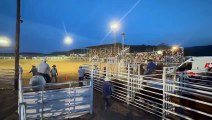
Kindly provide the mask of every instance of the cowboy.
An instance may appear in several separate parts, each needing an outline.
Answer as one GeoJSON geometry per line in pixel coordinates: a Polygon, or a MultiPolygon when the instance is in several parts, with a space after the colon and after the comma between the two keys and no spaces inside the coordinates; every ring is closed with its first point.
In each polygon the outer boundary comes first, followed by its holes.
{"type": "Polygon", "coordinates": [[[46,83],[50,83],[51,82],[49,74],[50,70],[49,64],[47,64],[47,59],[45,56],[42,60],[42,61],[38,66],[37,68],[38,72],[39,75],[43,76],[46,81],[46,83]]]}
{"type": "Polygon", "coordinates": [[[30,74],[31,72],[34,77],[37,73],[37,69],[33,64],[32,67],[30,71],[29,72],[30,74]]]}
{"type": "Polygon", "coordinates": [[[84,80],[85,70],[81,67],[83,66],[80,66],[78,72],[79,82],[79,86],[83,86],[83,82],[80,82],[84,80]]]}
{"type": "Polygon", "coordinates": [[[50,69],[51,77],[52,82],[54,78],[56,83],[57,82],[57,78],[58,74],[57,70],[56,65],[53,65],[51,71],[50,69]]]}
{"type": "Polygon", "coordinates": [[[109,106],[110,105],[109,102],[110,96],[112,95],[113,87],[111,83],[109,78],[107,77],[106,77],[103,82],[102,91],[104,101],[104,105],[105,111],[109,106]]]}
{"type": "Polygon", "coordinates": [[[148,75],[153,73],[154,72],[156,68],[156,64],[154,63],[153,63],[152,59],[149,59],[148,62],[147,67],[144,73],[144,75],[148,75]]]}

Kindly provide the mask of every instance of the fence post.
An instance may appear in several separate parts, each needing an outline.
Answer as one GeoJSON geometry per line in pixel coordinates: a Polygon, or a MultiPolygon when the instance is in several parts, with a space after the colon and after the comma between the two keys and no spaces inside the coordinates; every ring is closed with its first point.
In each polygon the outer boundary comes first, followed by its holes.
{"type": "Polygon", "coordinates": [[[173,76],[173,91],[175,94],[175,90],[176,86],[175,88],[176,84],[176,78],[177,80],[176,71],[176,67],[172,68],[174,69],[173,76]]]}
{"type": "Polygon", "coordinates": [[[165,94],[166,90],[166,67],[163,67],[163,77],[162,75],[163,83],[163,108],[162,115],[162,119],[165,120],[166,114],[165,115],[166,111],[165,112],[166,108],[166,92],[165,94]]]}
{"type": "MultiPolygon", "coordinates": [[[[71,102],[70,102],[72,98],[71,97],[71,80],[69,83],[69,116],[71,112],[71,108],[70,105],[71,107],[71,102]]],[[[74,104],[73,111],[75,111],[75,92],[77,91],[74,91],[74,104]]],[[[75,89],[74,87],[73,89],[75,89]]]]}
{"type": "MultiPolygon", "coordinates": [[[[90,85],[89,90],[90,88],[90,114],[94,113],[93,112],[93,68],[91,70],[91,74],[90,85]]],[[[92,67],[93,67],[93,63],[92,62],[92,67]]]]}
{"type": "Polygon", "coordinates": [[[19,103],[18,110],[19,116],[19,120],[26,120],[26,116],[24,115],[27,115],[22,112],[26,111],[22,109],[23,97],[22,84],[22,76],[21,72],[22,74],[20,67],[19,69],[19,85],[18,83],[19,87],[19,92],[18,90],[19,96],[19,103]]]}
{"type": "Polygon", "coordinates": [[[106,64],[106,77],[108,77],[108,61],[106,64]]]}
{"type": "Polygon", "coordinates": [[[41,120],[43,120],[43,116],[44,106],[44,99],[43,101],[44,97],[43,94],[45,86],[43,84],[41,94],[41,102],[42,106],[41,111],[41,120]]]}
{"type": "Polygon", "coordinates": [[[118,62],[118,57],[114,57],[117,59],[115,59],[116,71],[116,79],[118,79],[118,65],[119,67],[118,62]]]}
{"type": "Polygon", "coordinates": [[[129,102],[130,92],[130,64],[128,64],[128,71],[127,84],[127,103],[129,106],[129,102]]]}

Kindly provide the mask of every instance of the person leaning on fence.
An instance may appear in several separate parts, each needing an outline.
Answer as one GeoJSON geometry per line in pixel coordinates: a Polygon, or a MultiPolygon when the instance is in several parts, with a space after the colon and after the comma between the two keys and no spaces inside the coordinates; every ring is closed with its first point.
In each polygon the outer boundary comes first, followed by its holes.
{"type": "Polygon", "coordinates": [[[50,69],[51,77],[52,82],[53,80],[54,78],[56,83],[57,81],[58,72],[56,66],[56,65],[53,65],[51,71],[50,69]]]}
{"type": "Polygon", "coordinates": [[[30,74],[31,72],[33,76],[37,75],[37,69],[33,64],[32,67],[30,71],[29,72],[30,74]]]}
{"type": "Polygon", "coordinates": [[[19,63],[19,74],[23,75],[21,74],[23,74],[23,69],[19,63]]]}
{"type": "Polygon", "coordinates": [[[80,66],[78,72],[79,82],[79,86],[83,86],[83,82],[82,81],[84,80],[85,70],[81,67],[83,66],[80,66]]]}
{"type": "Polygon", "coordinates": [[[38,70],[38,74],[42,76],[43,76],[46,81],[46,83],[50,83],[51,82],[49,74],[50,70],[49,64],[45,63],[47,62],[47,58],[45,58],[47,57],[43,58],[41,63],[39,64],[37,68],[38,70]]]}
{"type": "Polygon", "coordinates": [[[107,109],[109,106],[110,105],[109,100],[112,94],[113,88],[113,87],[111,83],[109,78],[107,77],[106,77],[103,82],[102,91],[103,98],[104,102],[104,109],[107,109]]]}
{"type": "Polygon", "coordinates": [[[96,65],[93,71],[93,77],[98,78],[99,77],[98,74],[99,76],[99,71],[97,66],[96,65]]]}
{"type": "Polygon", "coordinates": [[[29,84],[29,85],[33,86],[32,90],[35,91],[39,91],[45,88],[42,87],[45,86],[46,82],[44,78],[45,77],[39,76],[41,75],[37,75],[35,76],[34,76],[30,79],[29,84]]]}
{"type": "Polygon", "coordinates": [[[152,59],[149,59],[148,62],[147,67],[144,73],[144,75],[148,75],[153,73],[154,72],[156,68],[156,64],[154,63],[153,63],[152,59]]]}

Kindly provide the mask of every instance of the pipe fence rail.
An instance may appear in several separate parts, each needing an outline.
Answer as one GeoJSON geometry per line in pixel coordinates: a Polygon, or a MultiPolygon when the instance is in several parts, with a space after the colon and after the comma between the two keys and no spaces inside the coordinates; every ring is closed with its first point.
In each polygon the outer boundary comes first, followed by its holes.
{"type": "MultiPolygon", "coordinates": [[[[62,83],[50,83],[43,86],[34,86],[22,87],[22,79],[20,74],[19,77],[19,118],[20,120],[37,119],[65,119],[78,117],[87,113],[93,114],[93,80],[91,79],[83,81],[79,81],[82,82],[86,82],[87,84],[81,87],[78,87],[79,83],[78,81],[73,81],[62,83]]],[[[92,72],[91,75],[92,77],[92,72]]]]}
{"type": "Polygon", "coordinates": [[[199,119],[203,120],[212,119],[212,92],[210,76],[208,79],[204,79],[188,77],[184,77],[183,73],[179,73],[181,74],[176,74],[176,81],[173,81],[167,82],[168,79],[164,79],[164,98],[165,96],[164,102],[164,106],[165,108],[163,112],[164,112],[164,119],[167,118],[173,118],[171,119],[178,117],[184,119],[192,120],[193,119],[199,119]]]}
{"type": "MultiPolygon", "coordinates": [[[[105,69],[98,69],[98,71],[94,72],[94,88],[102,93],[102,84],[105,77],[109,77],[113,84],[114,90],[112,96],[116,99],[134,107],[148,112],[153,114],[157,116],[162,119],[200,119],[205,118],[203,120],[212,119],[212,91],[211,84],[208,79],[189,78],[176,72],[176,67],[164,67],[163,70],[156,70],[153,74],[147,75],[142,75],[139,71],[139,67],[137,67],[137,72],[134,72],[135,64],[121,65],[119,64],[117,68],[113,61],[105,63],[106,64],[100,63],[105,69]]],[[[96,60],[93,64],[100,65],[96,60]]]]}

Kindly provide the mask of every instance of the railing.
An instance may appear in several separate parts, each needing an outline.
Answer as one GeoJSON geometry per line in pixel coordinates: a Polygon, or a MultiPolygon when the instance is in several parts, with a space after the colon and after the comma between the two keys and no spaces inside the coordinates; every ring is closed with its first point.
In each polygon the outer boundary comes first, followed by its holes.
{"type": "Polygon", "coordinates": [[[202,76],[184,77],[183,73],[181,73],[176,76],[176,81],[173,81],[167,82],[167,79],[164,79],[164,98],[165,96],[164,103],[164,114],[163,118],[165,119],[170,118],[168,119],[173,119],[177,117],[184,119],[190,120],[195,119],[199,119],[203,120],[212,119],[212,91],[211,84],[212,76],[202,76]],[[200,77],[204,78],[205,79],[200,79],[200,77]]]}
{"type": "Polygon", "coordinates": [[[80,81],[80,82],[84,82],[88,83],[84,86],[80,87],[78,87],[79,82],[78,81],[73,81],[62,83],[51,83],[47,84],[44,86],[34,86],[22,87],[22,85],[21,76],[19,79],[19,118],[20,120],[31,119],[66,119],[71,118],[78,117],[87,113],[93,114],[93,83],[92,76],[90,80],[80,81]]]}
{"type": "Polygon", "coordinates": [[[99,91],[101,92],[102,90],[102,84],[104,77],[105,73],[110,79],[113,84],[114,88],[114,93],[113,91],[112,97],[116,98],[116,99],[126,103],[126,104],[131,105],[137,108],[142,109],[162,118],[162,111],[163,101],[162,97],[163,93],[162,92],[163,90],[162,85],[163,87],[162,78],[162,70],[160,74],[146,75],[141,75],[133,74],[133,69],[131,69],[135,66],[129,64],[128,66],[121,66],[120,69],[122,68],[125,70],[119,70],[118,75],[116,72],[112,72],[107,69],[106,72],[102,71],[98,71],[98,74],[94,74],[94,88],[99,91]]]}
{"type": "MultiPolygon", "coordinates": [[[[201,79],[193,78],[186,78],[181,75],[176,74],[176,67],[166,67],[162,70],[158,70],[153,74],[149,75],[145,75],[135,74],[132,69],[134,65],[129,64],[126,66],[119,66],[119,68],[125,70],[119,70],[118,73],[108,70],[111,68],[106,68],[106,71],[99,70],[94,76],[94,88],[102,93],[102,84],[105,76],[110,77],[114,87],[114,91],[112,97],[127,104],[143,110],[153,114],[157,116],[162,119],[176,119],[180,118],[187,119],[200,119],[200,117],[206,119],[211,119],[212,115],[212,96],[211,81],[201,79]],[[197,117],[192,117],[192,115],[195,116],[197,117]]],[[[110,65],[106,65],[106,67],[110,67],[110,65]]],[[[206,78],[206,76],[203,77],[206,78]]]]}
{"type": "Polygon", "coordinates": [[[26,120],[26,105],[23,100],[24,99],[23,96],[22,81],[22,77],[21,70],[19,67],[19,85],[18,98],[19,96],[18,103],[19,103],[18,106],[19,120],[26,120]]]}

